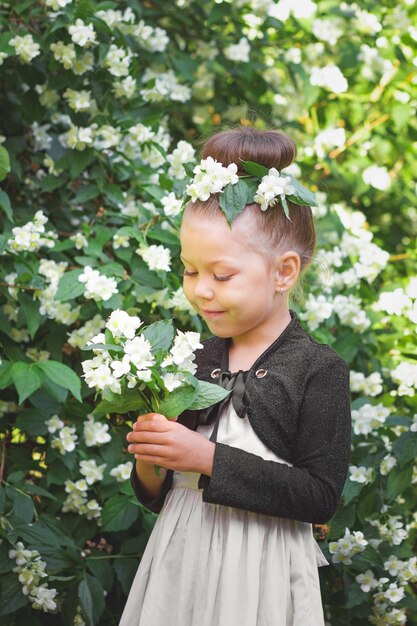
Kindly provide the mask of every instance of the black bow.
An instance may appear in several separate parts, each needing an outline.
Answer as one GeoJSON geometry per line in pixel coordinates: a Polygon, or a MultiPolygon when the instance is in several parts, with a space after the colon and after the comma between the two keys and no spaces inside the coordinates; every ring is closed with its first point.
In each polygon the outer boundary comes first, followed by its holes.
{"type": "Polygon", "coordinates": [[[247,372],[240,370],[233,374],[229,371],[220,371],[215,382],[225,389],[232,392],[217,404],[211,406],[204,410],[200,411],[198,418],[199,425],[207,425],[211,424],[217,420],[224,405],[231,399],[234,408],[237,414],[240,418],[244,418],[249,404],[249,398],[246,391],[246,378],[247,372]]]}

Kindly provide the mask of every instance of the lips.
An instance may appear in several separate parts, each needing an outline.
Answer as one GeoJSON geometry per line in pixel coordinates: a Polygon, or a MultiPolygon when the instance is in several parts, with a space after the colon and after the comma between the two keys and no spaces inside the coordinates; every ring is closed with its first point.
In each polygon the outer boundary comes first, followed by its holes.
{"type": "Polygon", "coordinates": [[[202,310],[204,316],[209,317],[215,317],[219,316],[225,312],[223,311],[214,311],[202,310]]]}

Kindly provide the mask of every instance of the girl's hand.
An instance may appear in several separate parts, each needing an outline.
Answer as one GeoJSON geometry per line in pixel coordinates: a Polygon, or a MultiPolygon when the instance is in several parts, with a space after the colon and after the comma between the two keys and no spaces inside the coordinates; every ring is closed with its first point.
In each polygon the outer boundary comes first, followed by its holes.
{"type": "Polygon", "coordinates": [[[176,423],[177,418],[169,419],[162,415],[154,412],[139,416],[133,425],[133,429],[126,437],[129,442],[128,451],[141,461],[179,471],[197,472],[210,476],[212,472],[215,444],[200,434],[187,428],[183,425],[176,423]]]}

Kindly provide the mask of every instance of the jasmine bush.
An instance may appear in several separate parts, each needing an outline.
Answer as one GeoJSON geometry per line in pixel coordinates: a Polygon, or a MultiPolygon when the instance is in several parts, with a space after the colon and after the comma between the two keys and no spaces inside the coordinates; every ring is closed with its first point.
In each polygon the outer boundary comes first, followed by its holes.
{"type": "Polygon", "coordinates": [[[174,318],[177,328],[208,334],[182,294],[178,236],[182,198],[197,157],[199,139],[223,125],[251,123],[285,129],[299,147],[293,173],[315,192],[320,204],[314,209],[320,240],[319,254],[311,269],[304,299],[292,303],[309,332],[338,351],[350,363],[353,429],[351,466],[340,507],[328,525],[316,528],[316,536],[331,565],[320,570],[327,623],[337,626],[416,624],[416,543],[417,363],[413,337],[417,320],[417,281],[412,271],[415,260],[416,202],[413,175],[417,143],[416,112],[417,54],[416,7],[414,1],[342,3],[331,0],[242,0],[108,1],[80,0],[0,1],[0,161],[1,255],[0,278],[0,440],[0,624],[116,624],[155,518],[135,500],[128,479],[132,463],[124,442],[132,415],[94,414],[95,394],[81,378],[85,344],[104,329],[111,311],[120,309],[149,323],[174,318]]]}

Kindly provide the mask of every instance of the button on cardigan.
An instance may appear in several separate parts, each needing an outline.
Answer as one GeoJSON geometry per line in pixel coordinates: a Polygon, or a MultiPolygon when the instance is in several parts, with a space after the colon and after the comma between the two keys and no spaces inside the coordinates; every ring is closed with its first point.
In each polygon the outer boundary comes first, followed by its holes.
{"type": "MultiPolygon", "coordinates": [[[[326,523],[337,508],[348,472],[351,438],[351,414],[348,364],[335,350],[326,344],[321,344],[302,327],[295,311],[290,310],[291,321],[280,335],[258,358],[246,374],[246,394],[249,400],[247,414],[252,427],[260,439],[275,453],[293,466],[267,460],[239,448],[216,442],[211,476],[206,478],[202,496],[204,502],[239,508],[259,513],[311,523],[326,523]]],[[[229,349],[230,339],[213,337],[203,342],[204,348],[196,351],[197,379],[213,382],[211,372],[222,365],[229,349]]],[[[159,512],[172,485],[173,469],[168,470],[159,495],[151,499],[141,484],[133,467],[131,481],[137,498],[149,511],[159,512]]],[[[188,411],[181,414],[177,421],[194,430],[198,429],[200,411],[188,411]]]]}

